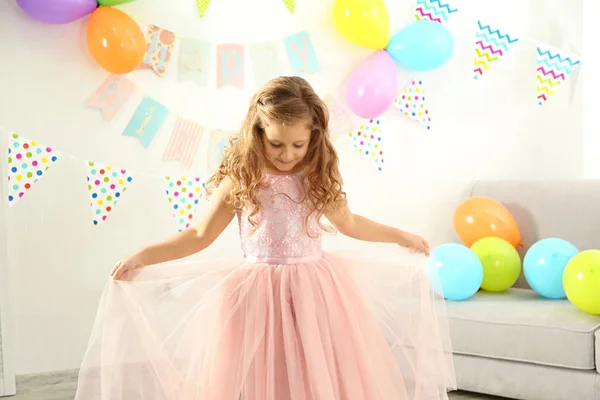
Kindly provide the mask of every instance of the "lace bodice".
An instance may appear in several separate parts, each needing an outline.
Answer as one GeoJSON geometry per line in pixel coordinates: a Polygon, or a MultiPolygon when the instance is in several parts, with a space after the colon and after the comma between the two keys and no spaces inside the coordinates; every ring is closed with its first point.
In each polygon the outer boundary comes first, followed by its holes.
{"type": "Polygon", "coordinates": [[[304,198],[304,191],[301,174],[285,175],[269,175],[265,176],[265,186],[259,194],[260,209],[258,214],[254,217],[258,225],[256,227],[248,221],[248,211],[237,212],[243,252],[247,260],[258,262],[263,262],[271,264],[289,264],[307,262],[320,258],[321,254],[321,229],[315,217],[311,217],[307,223],[306,218],[309,213],[309,209],[304,198]]]}

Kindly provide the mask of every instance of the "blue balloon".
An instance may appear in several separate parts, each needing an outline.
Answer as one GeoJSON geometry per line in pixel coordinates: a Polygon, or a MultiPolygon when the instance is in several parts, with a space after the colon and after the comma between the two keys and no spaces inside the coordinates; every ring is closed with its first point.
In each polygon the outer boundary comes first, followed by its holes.
{"type": "Polygon", "coordinates": [[[480,288],[483,278],[483,268],[481,262],[475,253],[470,249],[464,245],[452,243],[448,243],[439,246],[433,249],[430,260],[431,273],[438,273],[442,294],[437,290],[438,294],[443,295],[446,299],[458,301],[467,299],[473,296],[480,288]]]}
{"type": "Polygon", "coordinates": [[[542,296],[551,299],[561,299],[566,298],[562,280],[565,267],[572,257],[578,254],[579,250],[571,243],[565,240],[557,238],[547,238],[539,241],[532,245],[525,255],[523,263],[523,270],[525,278],[533,290],[542,296]]]}
{"type": "Polygon", "coordinates": [[[395,62],[409,69],[419,71],[428,71],[436,69],[440,67],[448,61],[454,52],[454,38],[444,25],[438,22],[427,20],[422,20],[410,24],[401,30],[392,37],[389,42],[386,49],[395,62]]]}

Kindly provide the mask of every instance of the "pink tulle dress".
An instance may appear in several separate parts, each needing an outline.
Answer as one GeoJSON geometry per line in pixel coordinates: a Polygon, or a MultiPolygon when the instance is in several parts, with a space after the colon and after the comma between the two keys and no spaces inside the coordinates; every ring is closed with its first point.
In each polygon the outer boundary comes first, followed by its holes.
{"type": "Polygon", "coordinates": [[[321,232],[316,220],[306,220],[308,209],[303,201],[302,175],[266,175],[256,229],[249,223],[244,212],[238,216],[244,259],[164,264],[147,267],[120,281],[109,281],[102,296],[88,347],[81,366],[76,400],[423,400],[448,399],[447,392],[456,387],[444,301],[435,291],[436,280],[423,255],[410,254],[396,245],[389,245],[376,252],[323,253],[321,243],[321,232]]]}

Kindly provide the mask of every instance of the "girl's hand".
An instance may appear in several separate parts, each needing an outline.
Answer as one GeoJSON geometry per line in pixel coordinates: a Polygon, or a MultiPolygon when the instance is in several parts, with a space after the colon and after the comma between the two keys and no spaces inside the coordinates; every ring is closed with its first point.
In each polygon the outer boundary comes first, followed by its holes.
{"type": "Polygon", "coordinates": [[[406,232],[402,234],[401,238],[398,243],[401,246],[407,248],[412,252],[422,253],[428,256],[430,255],[431,249],[429,244],[423,237],[406,232]]]}
{"type": "Polygon", "coordinates": [[[110,276],[114,280],[119,280],[125,273],[144,267],[145,265],[141,257],[138,252],[123,259],[116,264],[111,271],[110,276]]]}

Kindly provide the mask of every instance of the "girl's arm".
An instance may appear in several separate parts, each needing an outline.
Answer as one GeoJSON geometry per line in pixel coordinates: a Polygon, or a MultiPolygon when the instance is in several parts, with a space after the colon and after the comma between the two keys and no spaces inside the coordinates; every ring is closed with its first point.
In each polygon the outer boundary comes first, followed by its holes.
{"type": "Polygon", "coordinates": [[[186,257],[199,252],[205,249],[212,244],[231,222],[235,214],[235,210],[227,203],[226,198],[232,187],[232,183],[229,178],[225,178],[214,193],[214,197],[211,202],[209,208],[197,224],[162,242],[146,247],[140,251],[140,257],[144,265],[149,265],[156,264],[186,257]]]}
{"type": "Polygon", "coordinates": [[[114,279],[119,279],[125,272],[149,265],[157,264],[183,258],[204,250],[213,243],[229,224],[235,215],[235,211],[226,199],[233,185],[229,178],[225,178],[215,192],[208,210],[202,217],[198,224],[183,231],[162,242],[151,245],[125,258],[115,265],[109,275],[114,279]]]}
{"type": "Polygon", "coordinates": [[[337,209],[328,211],[325,215],[338,231],[344,235],[355,239],[369,242],[394,243],[412,250],[430,255],[430,246],[424,238],[402,230],[376,222],[365,217],[352,213],[347,204],[344,204],[337,209]]]}

